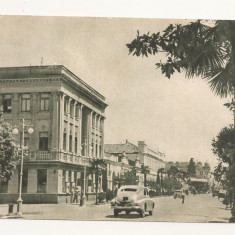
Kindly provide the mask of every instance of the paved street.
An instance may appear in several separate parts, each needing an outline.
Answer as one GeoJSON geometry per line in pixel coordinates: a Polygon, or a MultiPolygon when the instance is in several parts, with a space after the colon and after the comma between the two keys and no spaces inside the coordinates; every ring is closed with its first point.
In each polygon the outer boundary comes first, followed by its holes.
{"type": "MultiPolygon", "coordinates": [[[[175,222],[227,222],[231,216],[230,210],[226,209],[222,202],[215,197],[214,198],[209,194],[204,195],[189,195],[186,199],[184,204],[182,204],[180,199],[175,199],[171,197],[154,198],[156,204],[153,216],[146,215],[144,218],[140,218],[138,214],[133,212],[134,213],[128,215],[121,213],[116,219],[113,215],[113,211],[110,207],[110,204],[96,205],[91,204],[81,208],[79,205],[71,204],[45,204],[31,205],[33,204],[23,205],[24,219],[58,219],[81,220],[110,220],[115,221],[119,220],[132,221],[157,221],[162,222],[166,221],[175,222]]],[[[8,210],[8,205],[0,205],[0,216],[6,215],[8,210]]]]}

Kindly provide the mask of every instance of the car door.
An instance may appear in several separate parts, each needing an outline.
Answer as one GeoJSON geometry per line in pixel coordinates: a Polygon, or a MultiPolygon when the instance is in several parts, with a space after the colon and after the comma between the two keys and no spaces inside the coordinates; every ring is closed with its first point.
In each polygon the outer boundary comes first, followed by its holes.
{"type": "Polygon", "coordinates": [[[144,189],[144,193],[146,208],[145,207],[146,211],[152,210],[152,200],[150,200],[149,195],[148,189],[146,188],[144,189]]]}

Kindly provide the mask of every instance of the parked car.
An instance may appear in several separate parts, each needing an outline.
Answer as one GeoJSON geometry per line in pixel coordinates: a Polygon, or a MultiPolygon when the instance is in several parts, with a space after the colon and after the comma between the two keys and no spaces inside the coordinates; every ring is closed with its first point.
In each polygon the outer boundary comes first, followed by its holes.
{"type": "Polygon", "coordinates": [[[181,199],[182,198],[183,190],[175,190],[173,195],[174,199],[179,198],[181,199]]]}
{"type": "Polygon", "coordinates": [[[219,190],[218,195],[218,199],[221,198],[225,198],[226,196],[226,190],[219,190]]]}
{"type": "Polygon", "coordinates": [[[119,213],[123,211],[127,214],[128,214],[133,211],[137,212],[142,216],[140,217],[144,217],[145,213],[145,212],[149,212],[149,216],[153,214],[153,212],[155,204],[153,200],[149,198],[149,193],[148,188],[139,186],[131,185],[126,185],[124,186],[123,186],[118,189],[116,198],[112,200],[111,204],[111,208],[115,209],[114,210],[114,216],[117,217],[119,213]]]}

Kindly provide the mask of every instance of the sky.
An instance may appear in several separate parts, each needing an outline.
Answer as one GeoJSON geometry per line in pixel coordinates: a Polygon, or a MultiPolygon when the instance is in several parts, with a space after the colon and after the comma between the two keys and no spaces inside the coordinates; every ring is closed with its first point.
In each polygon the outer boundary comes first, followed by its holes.
{"type": "Polygon", "coordinates": [[[219,132],[222,128],[233,122],[232,114],[222,105],[229,100],[214,96],[206,82],[198,78],[192,79],[186,79],[183,74],[175,74],[170,80],[163,76],[160,70],[156,69],[155,63],[162,59],[162,55],[153,56],[145,58],[129,56],[126,44],[131,42],[136,36],[137,29],[142,33],[161,31],[171,23],[185,23],[189,21],[179,20],[173,20],[117,18],[106,18],[56,17],[16,16],[0,16],[0,33],[1,37],[0,50],[0,67],[40,65],[43,57],[43,65],[53,65],[62,64],[103,95],[109,105],[106,110],[105,133],[105,143],[124,143],[127,138],[129,142],[137,144],[138,140],[145,140],[147,144],[165,153],[165,160],[178,161],[189,161],[191,157],[199,161],[208,162],[213,166],[217,161],[211,150],[211,141],[219,132]]]}

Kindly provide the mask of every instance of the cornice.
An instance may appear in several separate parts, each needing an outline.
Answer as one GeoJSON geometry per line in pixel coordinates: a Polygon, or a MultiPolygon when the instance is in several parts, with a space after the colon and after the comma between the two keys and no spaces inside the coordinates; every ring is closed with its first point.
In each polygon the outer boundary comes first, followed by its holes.
{"type": "Polygon", "coordinates": [[[34,82],[49,81],[47,82],[55,81],[59,81],[62,79],[59,77],[40,77],[36,78],[20,78],[14,79],[16,78],[12,79],[11,78],[7,79],[1,79],[0,77],[0,83],[23,83],[34,82]]]}

